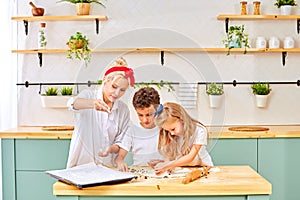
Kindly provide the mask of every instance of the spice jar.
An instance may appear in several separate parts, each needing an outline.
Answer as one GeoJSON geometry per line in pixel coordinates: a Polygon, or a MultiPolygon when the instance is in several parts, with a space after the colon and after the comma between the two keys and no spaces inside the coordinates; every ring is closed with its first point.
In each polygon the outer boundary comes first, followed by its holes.
{"type": "Polygon", "coordinates": [[[253,3],[254,7],[254,15],[260,15],[260,3],[262,2],[258,1],[254,1],[253,3]]]}
{"type": "Polygon", "coordinates": [[[241,8],[241,15],[247,15],[247,1],[242,1],[240,2],[241,8]]]}

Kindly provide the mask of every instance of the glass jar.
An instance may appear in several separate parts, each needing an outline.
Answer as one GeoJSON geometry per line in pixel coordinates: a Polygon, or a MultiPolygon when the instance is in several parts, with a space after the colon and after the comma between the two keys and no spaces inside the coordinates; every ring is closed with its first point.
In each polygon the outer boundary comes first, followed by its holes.
{"type": "Polygon", "coordinates": [[[45,49],[47,45],[46,30],[45,32],[46,28],[46,23],[41,23],[40,26],[40,28],[38,32],[38,49],[45,49]]]}
{"type": "Polygon", "coordinates": [[[247,1],[242,1],[240,2],[241,8],[241,15],[247,15],[247,1]]]}
{"type": "Polygon", "coordinates": [[[260,3],[262,2],[258,1],[254,1],[253,3],[254,7],[254,15],[260,15],[260,3]]]}

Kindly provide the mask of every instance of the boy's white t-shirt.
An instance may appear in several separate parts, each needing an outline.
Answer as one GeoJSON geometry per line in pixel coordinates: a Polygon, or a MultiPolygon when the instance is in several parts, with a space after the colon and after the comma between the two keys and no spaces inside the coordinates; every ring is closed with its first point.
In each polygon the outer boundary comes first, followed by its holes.
{"type": "Polygon", "coordinates": [[[163,159],[163,158],[158,151],[158,147],[159,131],[158,127],[153,128],[151,129],[147,129],[141,126],[142,125],[137,126],[132,123],[131,122],[128,130],[125,134],[121,143],[122,144],[118,144],[119,146],[127,151],[131,151],[132,153],[133,161],[133,165],[136,166],[148,166],[148,162],[151,160],[158,159],[163,159]]]}

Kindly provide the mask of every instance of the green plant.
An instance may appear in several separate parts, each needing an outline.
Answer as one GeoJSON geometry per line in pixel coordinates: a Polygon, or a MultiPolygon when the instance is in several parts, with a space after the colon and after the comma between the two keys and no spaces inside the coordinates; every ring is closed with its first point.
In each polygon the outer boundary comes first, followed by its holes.
{"type": "Polygon", "coordinates": [[[61,91],[61,95],[72,95],[73,89],[72,87],[62,87],[61,91]]]}
{"type": "Polygon", "coordinates": [[[244,29],[244,25],[240,25],[242,26],[230,26],[228,30],[227,37],[226,39],[222,40],[222,42],[228,50],[227,55],[231,54],[230,53],[230,49],[235,48],[240,48],[244,47],[245,48],[244,53],[245,54],[247,53],[247,49],[245,49],[250,47],[249,44],[248,34],[244,33],[245,27],[244,29]]]}
{"type": "Polygon", "coordinates": [[[91,51],[89,47],[88,48],[89,43],[89,39],[84,35],[83,36],[81,32],[76,32],[76,34],[71,36],[66,44],[68,45],[70,49],[68,50],[67,51],[67,58],[69,59],[73,59],[75,58],[80,60],[84,60],[86,64],[90,62],[91,56],[91,51]]]}
{"type": "Polygon", "coordinates": [[[105,6],[101,1],[97,0],[60,0],[59,2],[58,0],[58,4],[60,2],[66,2],[75,4],[78,3],[95,3],[100,5],[104,7],[105,9],[105,6]]]}
{"type": "Polygon", "coordinates": [[[135,83],[134,88],[147,87],[149,87],[151,85],[155,85],[158,89],[162,89],[164,87],[168,89],[168,92],[175,91],[175,90],[171,83],[170,82],[161,80],[160,82],[157,82],[153,80],[150,81],[152,82],[147,83],[143,82],[139,83],[135,83]]]}
{"type": "Polygon", "coordinates": [[[221,84],[211,83],[210,83],[207,88],[206,91],[207,94],[210,95],[222,95],[224,92],[223,86],[221,84]]]}
{"type": "Polygon", "coordinates": [[[271,91],[271,87],[270,89],[269,83],[262,83],[258,82],[260,83],[255,83],[251,85],[252,91],[254,95],[268,95],[271,91]]]}
{"type": "Polygon", "coordinates": [[[295,0],[276,0],[276,3],[274,5],[279,8],[284,5],[297,6],[297,4],[295,0]]]}
{"type": "Polygon", "coordinates": [[[58,93],[58,88],[54,87],[49,87],[46,91],[45,95],[48,96],[56,96],[58,93]]]}

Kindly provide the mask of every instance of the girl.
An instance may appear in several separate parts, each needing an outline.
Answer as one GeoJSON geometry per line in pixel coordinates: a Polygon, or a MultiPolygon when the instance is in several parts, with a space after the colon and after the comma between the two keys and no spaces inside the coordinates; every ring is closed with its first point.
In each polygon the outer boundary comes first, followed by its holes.
{"type": "Polygon", "coordinates": [[[124,94],[128,87],[134,85],[134,77],[133,70],[127,67],[126,61],[120,57],[112,67],[105,72],[102,84],[98,89],[87,89],[83,91],[73,99],[68,102],[69,108],[75,112],[75,127],[70,146],[67,168],[89,163],[93,162],[97,164],[102,164],[112,166],[113,164],[113,155],[109,153],[117,153],[119,149],[118,143],[120,143],[124,133],[127,129],[130,117],[129,109],[126,104],[118,99],[124,94]]]}
{"type": "Polygon", "coordinates": [[[181,166],[213,166],[211,158],[206,149],[207,141],[207,132],[205,127],[198,121],[192,118],[185,110],[182,106],[176,103],[166,103],[162,106],[161,106],[155,121],[160,130],[160,132],[158,148],[160,152],[167,160],[167,161],[155,163],[152,163],[157,174],[162,173],[166,171],[171,171],[173,168],[181,166]]]}

